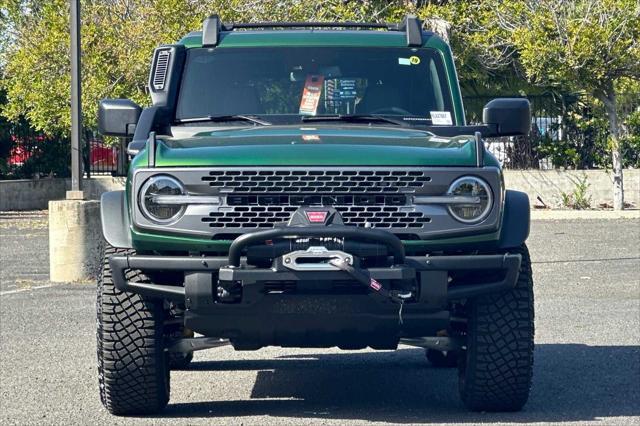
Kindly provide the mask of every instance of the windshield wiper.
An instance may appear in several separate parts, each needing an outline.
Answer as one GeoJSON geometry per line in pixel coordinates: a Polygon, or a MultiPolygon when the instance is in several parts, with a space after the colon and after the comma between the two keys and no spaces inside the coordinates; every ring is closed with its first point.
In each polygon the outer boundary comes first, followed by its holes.
{"type": "Polygon", "coordinates": [[[271,123],[253,116],[243,115],[211,115],[209,116],[179,119],[175,122],[182,123],[209,122],[219,122],[242,121],[250,122],[252,123],[265,126],[267,125],[271,125],[271,123]]]}
{"type": "Polygon", "coordinates": [[[356,122],[383,122],[403,126],[407,126],[408,124],[402,120],[398,120],[379,115],[367,114],[362,114],[346,115],[337,114],[333,115],[328,115],[306,116],[301,117],[303,122],[322,121],[333,121],[356,122]]]}

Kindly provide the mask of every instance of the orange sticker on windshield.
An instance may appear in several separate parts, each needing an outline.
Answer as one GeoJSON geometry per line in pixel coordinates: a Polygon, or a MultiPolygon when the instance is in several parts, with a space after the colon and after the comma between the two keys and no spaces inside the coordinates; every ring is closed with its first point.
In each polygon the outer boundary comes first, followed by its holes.
{"type": "Polygon", "coordinates": [[[299,110],[299,114],[304,115],[316,115],[319,102],[321,96],[324,79],[323,75],[308,75],[306,79],[299,110]]]}

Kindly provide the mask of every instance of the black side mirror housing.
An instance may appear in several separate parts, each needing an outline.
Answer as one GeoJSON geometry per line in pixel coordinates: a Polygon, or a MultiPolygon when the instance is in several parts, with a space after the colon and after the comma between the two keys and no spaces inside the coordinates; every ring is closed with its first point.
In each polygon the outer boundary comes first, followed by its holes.
{"type": "Polygon", "coordinates": [[[517,136],[529,134],[531,123],[531,110],[530,103],[527,99],[521,98],[500,98],[489,101],[484,107],[483,112],[483,123],[491,129],[492,136],[517,136]]]}
{"type": "Polygon", "coordinates": [[[126,99],[104,99],[99,102],[98,115],[98,128],[100,133],[105,136],[126,137],[130,137],[133,135],[142,110],[142,108],[133,101],[126,99]]]}

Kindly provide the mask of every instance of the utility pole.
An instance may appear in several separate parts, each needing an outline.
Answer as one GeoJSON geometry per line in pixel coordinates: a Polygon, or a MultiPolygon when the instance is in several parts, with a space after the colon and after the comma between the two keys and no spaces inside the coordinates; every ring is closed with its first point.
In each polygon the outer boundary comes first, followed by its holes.
{"type": "Polygon", "coordinates": [[[70,0],[71,71],[71,160],[72,174],[71,189],[66,192],[66,200],[49,200],[49,279],[54,282],[71,282],[89,280],[95,268],[96,257],[95,253],[100,251],[103,243],[100,220],[100,202],[96,200],[85,200],[82,188],[82,151],[81,147],[82,135],[81,88],[80,0],[70,0]]]}
{"type": "Polygon", "coordinates": [[[67,191],[67,199],[83,199],[82,186],[82,150],[81,146],[82,136],[81,82],[81,37],[80,0],[70,0],[70,24],[71,46],[71,170],[72,174],[71,185],[71,191],[67,191]]]}

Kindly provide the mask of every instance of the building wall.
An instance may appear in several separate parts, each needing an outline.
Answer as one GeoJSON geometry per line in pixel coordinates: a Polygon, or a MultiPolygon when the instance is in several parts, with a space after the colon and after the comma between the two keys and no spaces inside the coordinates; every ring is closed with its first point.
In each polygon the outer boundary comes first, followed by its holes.
{"type": "MultiPolygon", "coordinates": [[[[592,199],[591,207],[597,208],[602,204],[612,205],[613,186],[611,173],[601,170],[564,171],[558,170],[506,170],[505,175],[505,181],[507,188],[526,192],[529,196],[532,205],[542,205],[542,203],[554,208],[561,207],[562,192],[570,194],[575,190],[577,180],[586,177],[589,186],[587,193],[592,199]],[[542,201],[538,200],[538,196],[542,201]]],[[[625,202],[636,208],[640,208],[640,170],[636,169],[624,169],[625,202]]]]}
{"type": "MultiPolygon", "coordinates": [[[[48,201],[59,200],[66,198],[66,190],[71,189],[71,184],[70,179],[54,178],[42,178],[44,179],[24,180],[0,180],[0,211],[35,210],[48,209],[48,201]]],[[[100,196],[103,192],[122,189],[125,183],[125,177],[111,177],[104,176],[83,180],[83,188],[85,192],[85,198],[89,200],[99,200],[100,196]]]]}

